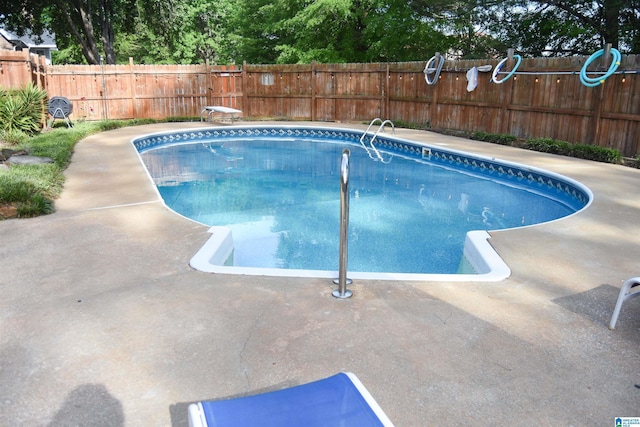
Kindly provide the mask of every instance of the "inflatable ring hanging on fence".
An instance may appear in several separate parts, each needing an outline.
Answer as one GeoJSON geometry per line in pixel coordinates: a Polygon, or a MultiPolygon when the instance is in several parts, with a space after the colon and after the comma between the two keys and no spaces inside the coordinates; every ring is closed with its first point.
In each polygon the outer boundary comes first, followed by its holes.
{"type": "Polygon", "coordinates": [[[587,60],[580,71],[580,80],[583,85],[589,87],[594,87],[603,83],[609,77],[614,74],[620,64],[621,58],[620,52],[616,48],[611,48],[612,62],[608,70],[604,75],[594,78],[587,76],[587,67],[596,59],[604,55],[604,49],[601,49],[592,54],[587,60]]]}
{"type": "Polygon", "coordinates": [[[430,68],[430,64],[434,63],[434,66],[437,59],[434,55],[427,63],[424,70],[425,78],[428,85],[435,85],[438,80],[445,61],[444,55],[440,55],[440,61],[436,68],[430,68]],[[430,80],[429,75],[435,73],[433,80],[430,80]]]}
{"type": "Polygon", "coordinates": [[[505,58],[498,63],[493,72],[491,81],[497,84],[501,84],[513,76],[520,65],[522,60],[521,56],[517,54],[513,55],[513,56],[517,61],[514,67],[503,79],[499,80],[498,81],[497,76],[509,58],[505,58]]]}

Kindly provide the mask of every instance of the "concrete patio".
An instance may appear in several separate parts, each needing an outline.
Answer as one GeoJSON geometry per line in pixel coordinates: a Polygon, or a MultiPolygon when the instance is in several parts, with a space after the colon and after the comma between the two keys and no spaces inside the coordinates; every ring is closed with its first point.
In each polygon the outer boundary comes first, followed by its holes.
{"type": "MultiPolygon", "coordinates": [[[[594,192],[595,200],[586,211],[559,221],[522,229],[492,232],[491,243],[513,271],[508,279],[495,283],[355,281],[351,300],[337,300],[330,295],[335,285],[324,279],[309,279],[218,275],[194,271],[187,263],[208,238],[207,227],[178,216],[164,206],[130,143],[132,137],[162,130],[204,126],[198,122],[125,128],[91,136],[78,144],[56,212],[45,217],[0,221],[0,426],[186,426],[189,402],[240,396],[304,383],[349,370],[359,377],[396,426],[613,426],[615,416],[640,416],[640,297],[625,304],[614,332],[607,328],[622,281],[640,274],[640,170],[556,156],[419,131],[397,129],[397,136],[545,168],[583,182],[594,192]]],[[[365,128],[359,125],[317,123],[324,126],[365,128]]]]}

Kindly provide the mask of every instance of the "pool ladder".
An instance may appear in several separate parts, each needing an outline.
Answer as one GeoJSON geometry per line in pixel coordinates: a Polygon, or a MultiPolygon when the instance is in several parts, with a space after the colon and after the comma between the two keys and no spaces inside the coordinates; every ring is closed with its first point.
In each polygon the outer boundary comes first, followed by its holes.
{"type": "Polygon", "coordinates": [[[370,123],[368,127],[361,137],[360,140],[361,145],[365,150],[371,159],[375,161],[380,161],[385,164],[391,162],[391,156],[386,162],[374,144],[374,141],[380,132],[383,131],[386,124],[390,124],[392,127],[392,131],[395,135],[395,126],[391,120],[383,120],[379,118],[374,118],[370,123]],[[364,141],[367,134],[370,129],[377,121],[381,123],[379,127],[373,136],[369,141],[369,146],[368,148],[364,141]]]}

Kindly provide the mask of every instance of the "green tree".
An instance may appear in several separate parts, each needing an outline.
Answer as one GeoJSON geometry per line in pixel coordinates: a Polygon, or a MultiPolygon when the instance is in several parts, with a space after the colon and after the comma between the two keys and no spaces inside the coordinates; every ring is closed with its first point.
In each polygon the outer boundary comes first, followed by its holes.
{"type": "Polygon", "coordinates": [[[449,53],[462,58],[484,58],[494,56],[504,49],[504,45],[498,38],[494,37],[491,25],[493,19],[510,14],[508,7],[510,1],[488,0],[410,0],[409,4],[416,14],[416,19],[432,23],[435,28],[448,36],[447,40],[449,53]]]}
{"type": "Polygon", "coordinates": [[[252,62],[307,63],[313,60],[321,62],[360,62],[418,60],[439,50],[446,50],[448,38],[419,16],[402,0],[385,1],[377,0],[365,0],[267,1],[243,0],[240,4],[235,26],[238,30],[238,50],[243,59],[252,62]]]}
{"type": "Polygon", "coordinates": [[[0,23],[21,34],[30,29],[35,35],[41,35],[44,29],[49,29],[57,35],[57,42],[62,48],[66,48],[72,43],[79,45],[86,62],[90,64],[99,64],[102,54],[107,63],[115,63],[115,52],[114,48],[115,36],[118,30],[127,24],[135,5],[135,0],[26,0],[2,2],[0,6],[0,23]]]}
{"type": "Polygon", "coordinates": [[[235,40],[230,22],[237,7],[235,2],[231,0],[176,0],[172,1],[148,0],[141,0],[141,15],[145,26],[151,33],[157,42],[162,42],[170,54],[163,62],[190,63],[202,63],[207,59],[215,63],[226,63],[233,62],[235,53],[233,41],[235,40]]]}
{"type": "Polygon", "coordinates": [[[423,60],[438,51],[464,58],[479,58],[502,55],[509,46],[529,56],[587,54],[609,43],[626,53],[640,53],[640,0],[304,0],[22,0],[0,4],[0,23],[20,33],[28,29],[37,34],[46,29],[54,30],[60,50],[54,57],[57,62],[98,64],[102,55],[107,63],[126,62],[129,56],[146,63],[201,63],[207,60],[220,64],[243,61],[258,63],[358,62],[423,60]]]}
{"type": "Polygon", "coordinates": [[[501,16],[494,16],[492,20],[492,32],[506,44],[532,56],[548,55],[553,56],[563,56],[579,54],[589,54],[608,43],[626,53],[640,53],[640,0],[574,0],[530,1],[520,0],[510,2],[508,13],[501,16]]]}

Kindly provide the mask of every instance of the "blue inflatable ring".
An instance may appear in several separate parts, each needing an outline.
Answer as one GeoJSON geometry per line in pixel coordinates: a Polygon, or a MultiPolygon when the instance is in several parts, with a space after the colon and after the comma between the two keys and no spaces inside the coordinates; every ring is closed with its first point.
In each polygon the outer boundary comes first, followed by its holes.
{"type": "Polygon", "coordinates": [[[603,83],[609,77],[615,73],[620,64],[621,58],[620,52],[617,49],[611,48],[612,62],[607,72],[601,76],[593,78],[587,75],[587,67],[598,58],[604,55],[604,49],[601,49],[592,54],[587,60],[580,71],[580,80],[582,84],[588,87],[594,87],[603,83]]]}

